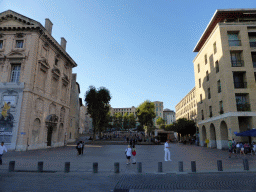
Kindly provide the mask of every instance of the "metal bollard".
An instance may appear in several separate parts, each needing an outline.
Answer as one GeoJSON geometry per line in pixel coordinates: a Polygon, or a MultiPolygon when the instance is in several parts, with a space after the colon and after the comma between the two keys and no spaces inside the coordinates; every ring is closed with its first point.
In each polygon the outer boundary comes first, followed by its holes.
{"type": "Polygon", "coordinates": [[[191,168],[192,172],[196,172],[196,161],[191,161],[191,168]]]}
{"type": "Polygon", "coordinates": [[[217,160],[217,165],[218,171],[223,171],[222,162],[222,160],[217,160]]]}
{"type": "Polygon", "coordinates": [[[120,163],[116,162],[114,164],[114,173],[119,173],[119,164],[120,163]]]}
{"type": "Polygon", "coordinates": [[[179,161],[179,172],[183,172],[183,161],[179,161]]]}
{"type": "Polygon", "coordinates": [[[15,161],[10,161],[9,164],[9,172],[14,172],[15,166],[15,161]]]}
{"type": "Polygon", "coordinates": [[[93,164],[93,173],[98,173],[98,164],[99,163],[95,162],[93,164]]]}
{"type": "Polygon", "coordinates": [[[138,173],[142,173],[142,163],[140,162],[138,162],[137,167],[138,173]]]}
{"type": "Polygon", "coordinates": [[[249,166],[248,159],[243,159],[244,170],[249,170],[249,166]]]}
{"type": "Polygon", "coordinates": [[[163,172],[162,162],[158,162],[158,172],[163,172]]]}
{"type": "Polygon", "coordinates": [[[42,162],[38,162],[38,172],[43,172],[43,162],[41,161],[42,162]]]}
{"type": "Polygon", "coordinates": [[[70,172],[70,162],[65,162],[65,166],[64,171],[66,173],[70,172]]]}

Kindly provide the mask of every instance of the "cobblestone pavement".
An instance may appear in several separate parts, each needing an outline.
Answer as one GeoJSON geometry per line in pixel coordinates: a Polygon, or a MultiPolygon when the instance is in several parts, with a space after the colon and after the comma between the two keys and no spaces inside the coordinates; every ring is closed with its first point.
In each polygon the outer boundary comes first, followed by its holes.
{"type": "Polygon", "coordinates": [[[172,174],[158,175],[154,174],[132,175],[123,175],[115,187],[114,191],[118,191],[118,189],[133,189],[136,191],[135,189],[154,190],[235,190],[239,191],[246,190],[252,190],[256,191],[256,178],[255,180],[256,173],[214,173],[209,174],[208,172],[203,174],[188,174],[184,175],[172,174]]]}

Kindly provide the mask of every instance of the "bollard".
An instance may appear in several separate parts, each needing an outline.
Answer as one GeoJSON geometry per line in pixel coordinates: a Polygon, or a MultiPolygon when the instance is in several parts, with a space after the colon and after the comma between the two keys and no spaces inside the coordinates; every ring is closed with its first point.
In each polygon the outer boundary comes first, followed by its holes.
{"type": "Polygon", "coordinates": [[[222,162],[222,160],[217,160],[217,165],[218,171],[223,171],[222,162]]]}
{"type": "Polygon", "coordinates": [[[9,172],[14,172],[15,166],[15,161],[10,161],[9,164],[9,172]]]}
{"type": "Polygon", "coordinates": [[[191,168],[192,172],[196,172],[196,161],[191,161],[191,168]]]}
{"type": "Polygon", "coordinates": [[[179,161],[179,172],[183,172],[183,161],[179,161]]]}
{"type": "Polygon", "coordinates": [[[93,164],[93,173],[98,173],[98,164],[99,163],[95,162],[93,164]]]}
{"type": "Polygon", "coordinates": [[[163,172],[162,166],[162,162],[158,162],[158,172],[163,172]]]}
{"type": "Polygon", "coordinates": [[[116,162],[114,164],[114,173],[119,173],[119,164],[120,163],[116,162]]]}
{"type": "Polygon", "coordinates": [[[65,166],[64,171],[66,173],[70,172],[70,162],[65,162],[65,166]]]}
{"type": "Polygon", "coordinates": [[[243,159],[244,170],[249,170],[249,166],[248,159],[243,159]]]}
{"type": "Polygon", "coordinates": [[[41,161],[42,162],[38,162],[38,172],[43,172],[43,162],[41,161]]]}
{"type": "Polygon", "coordinates": [[[140,162],[138,162],[137,167],[138,173],[142,173],[142,163],[140,162]]]}

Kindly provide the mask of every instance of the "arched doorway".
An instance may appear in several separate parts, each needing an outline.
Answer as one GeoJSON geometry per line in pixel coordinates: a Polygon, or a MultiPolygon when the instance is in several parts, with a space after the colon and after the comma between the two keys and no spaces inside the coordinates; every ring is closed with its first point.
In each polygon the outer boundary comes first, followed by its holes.
{"type": "Polygon", "coordinates": [[[59,117],[54,114],[50,115],[47,116],[45,121],[47,129],[47,146],[52,146],[52,140],[53,134],[53,130],[56,130],[57,128],[58,118],[59,117]]]}
{"type": "Polygon", "coordinates": [[[223,149],[227,149],[228,147],[228,129],[227,125],[225,121],[221,121],[220,128],[220,134],[221,138],[218,148],[223,149]]]}
{"type": "Polygon", "coordinates": [[[215,127],[213,123],[210,125],[210,147],[212,148],[216,148],[217,144],[216,146],[216,136],[215,127]]]}
{"type": "Polygon", "coordinates": [[[202,127],[202,133],[201,146],[204,146],[206,138],[206,129],[204,125],[202,127]]]}

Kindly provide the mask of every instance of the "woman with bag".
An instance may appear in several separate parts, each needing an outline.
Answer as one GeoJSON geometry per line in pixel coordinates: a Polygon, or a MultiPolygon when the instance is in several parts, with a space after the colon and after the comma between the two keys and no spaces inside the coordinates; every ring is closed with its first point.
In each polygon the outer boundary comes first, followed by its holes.
{"type": "Polygon", "coordinates": [[[127,165],[131,164],[130,163],[130,161],[132,154],[132,150],[129,144],[128,147],[125,151],[126,156],[127,160],[127,165]]]}
{"type": "Polygon", "coordinates": [[[136,159],[135,158],[136,154],[136,150],[135,145],[133,145],[132,150],[132,164],[136,164],[136,159]]]}

